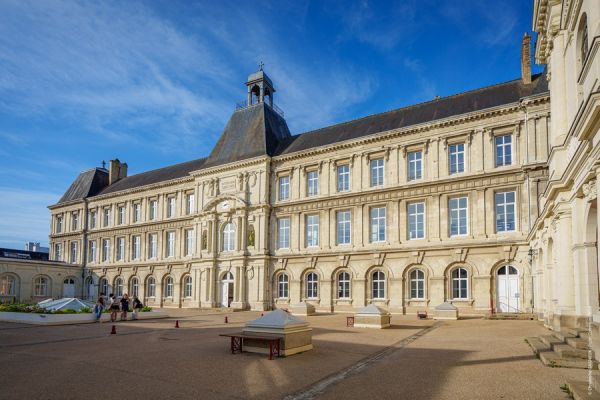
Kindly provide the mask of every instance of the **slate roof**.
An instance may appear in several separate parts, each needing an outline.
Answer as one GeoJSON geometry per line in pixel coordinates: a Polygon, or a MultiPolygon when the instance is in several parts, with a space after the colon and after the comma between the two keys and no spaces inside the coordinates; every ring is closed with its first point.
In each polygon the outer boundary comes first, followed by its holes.
{"type": "Polygon", "coordinates": [[[92,168],[92,169],[81,172],[61,198],[57,203],[63,203],[82,199],[96,195],[108,184],[108,170],[101,168],[92,168]]]}
{"type": "Polygon", "coordinates": [[[369,116],[297,135],[280,144],[276,154],[282,155],[314,148],[390,130],[428,122],[516,102],[522,98],[549,91],[545,73],[532,76],[532,83],[526,85],[519,79],[462,93],[407,107],[369,116]]]}

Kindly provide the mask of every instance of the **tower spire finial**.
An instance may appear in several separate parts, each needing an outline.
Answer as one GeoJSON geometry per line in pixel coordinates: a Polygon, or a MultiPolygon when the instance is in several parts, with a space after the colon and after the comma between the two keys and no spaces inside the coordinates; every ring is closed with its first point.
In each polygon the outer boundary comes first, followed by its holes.
{"type": "Polygon", "coordinates": [[[259,71],[263,71],[264,64],[261,60],[258,65],[259,69],[259,71]]]}

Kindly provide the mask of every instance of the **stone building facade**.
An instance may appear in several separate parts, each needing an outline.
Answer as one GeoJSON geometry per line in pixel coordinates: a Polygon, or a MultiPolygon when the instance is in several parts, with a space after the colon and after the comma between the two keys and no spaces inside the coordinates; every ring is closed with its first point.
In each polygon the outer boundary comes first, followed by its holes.
{"type": "Polygon", "coordinates": [[[262,69],[250,76],[247,83],[248,102],[234,112],[209,157],[129,176],[126,164],[113,159],[108,168],[94,168],[81,173],[57,204],[51,206],[51,258],[85,267],[81,296],[95,298],[99,292],[138,295],[150,306],[268,310],[307,300],[321,311],[352,311],[371,302],[395,313],[414,313],[451,300],[465,315],[498,312],[533,312],[537,301],[529,253],[528,236],[541,217],[540,196],[547,191],[550,119],[550,96],[545,73],[532,76],[528,60],[529,36],[524,37],[523,76],[519,79],[291,136],[282,112],[273,104],[274,84],[262,69]]]}

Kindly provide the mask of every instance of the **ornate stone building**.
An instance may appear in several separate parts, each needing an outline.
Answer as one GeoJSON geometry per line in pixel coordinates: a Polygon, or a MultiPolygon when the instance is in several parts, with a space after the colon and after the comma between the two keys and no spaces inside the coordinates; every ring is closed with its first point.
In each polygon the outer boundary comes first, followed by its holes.
{"type": "Polygon", "coordinates": [[[545,74],[531,76],[529,61],[529,36],[524,37],[523,75],[520,79],[350,121],[297,135],[291,135],[282,113],[273,103],[275,87],[262,68],[247,79],[248,101],[234,112],[209,157],[129,176],[126,164],[113,159],[108,168],[94,168],[81,173],[57,204],[52,205],[51,258],[84,265],[83,297],[96,297],[98,292],[138,294],[149,305],[167,307],[226,307],[262,310],[308,301],[321,311],[349,311],[373,302],[396,313],[414,313],[451,300],[463,313],[532,312],[536,301],[527,240],[540,215],[539,195],[547,192],[550,113],[550,98],[545,74]]]}

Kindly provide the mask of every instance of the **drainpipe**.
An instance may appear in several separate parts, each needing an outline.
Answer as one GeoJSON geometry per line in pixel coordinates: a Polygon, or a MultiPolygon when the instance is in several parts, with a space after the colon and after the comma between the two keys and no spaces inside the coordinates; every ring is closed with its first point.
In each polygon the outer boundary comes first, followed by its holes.
{"type": "Polygon", "coordinates": [[[82,222],[82,243],[81,248],[82,246],[81,255],[82,259],[81,262],[82,268],[82,272],[81,299],[85,298],[85,277],[87,262],[87,248],[88,222],[89,224],[88,217],[88,200],[84,198],[84,206],[82,222]]]}

